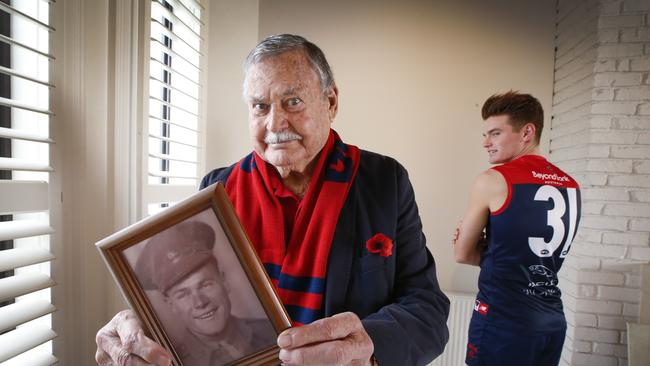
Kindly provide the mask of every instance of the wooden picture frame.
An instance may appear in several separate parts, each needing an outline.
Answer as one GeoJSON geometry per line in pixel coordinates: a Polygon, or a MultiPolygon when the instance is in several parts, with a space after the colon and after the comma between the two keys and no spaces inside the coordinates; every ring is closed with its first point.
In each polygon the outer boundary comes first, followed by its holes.
{"type": "Polygon", "coordinates": [[[276,344],[277,335],[291,326],[291,321],[245,232],[237,217],[221,183],[217,183],[162,211],[113,234],[95,244],[127,301],[140,318],[148,336],[163,346],[172,354],[174,366],[193,366],[199,358],[212,357],[210,365],[277,365],[279,349],[276,344]],[[216,341],[227,330],[231,338],[241,341],[236,345],[222,346],[216,341]],[[206,225],[213,230],[214,236],[210,235],[206,225]],[[219,345],[211,348],[206,344],[219,345]]]}

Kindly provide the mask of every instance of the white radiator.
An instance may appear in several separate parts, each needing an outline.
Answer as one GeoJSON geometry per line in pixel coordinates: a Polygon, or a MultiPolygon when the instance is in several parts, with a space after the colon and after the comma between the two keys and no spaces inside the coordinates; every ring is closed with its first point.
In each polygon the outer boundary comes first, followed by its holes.
{"type": "Polygon", "coordinates": [[[445,294],[450,298],[450,311],[447,323],[450,335],[449,340],[442,355],[432,362],[429,366],[460,366],[465,365],[465,358],[467,346],[467,339],[468,329],[475,301],[475,295],[466,293],[460,293],[446,292],[445,294]]]}

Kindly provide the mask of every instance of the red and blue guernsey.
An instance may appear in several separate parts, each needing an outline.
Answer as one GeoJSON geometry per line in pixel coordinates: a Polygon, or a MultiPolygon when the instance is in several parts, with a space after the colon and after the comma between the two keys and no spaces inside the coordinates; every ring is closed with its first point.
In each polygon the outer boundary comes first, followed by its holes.
{"type": "Polygon", "coordinates": [[[535,155],[526,155],[505,164],[491,168],[502,174],[508,185],[508,196],[501,208],[490,214],[487,227],[487,247],[482,256],[480,265],[479,290],[472,322],[486,322],[498,328],[534,332],[552,332],[566,328],[557,274],[569,250],[577,229],[580,217],[580,190],[575,180],[541,156],[535,155]]]}

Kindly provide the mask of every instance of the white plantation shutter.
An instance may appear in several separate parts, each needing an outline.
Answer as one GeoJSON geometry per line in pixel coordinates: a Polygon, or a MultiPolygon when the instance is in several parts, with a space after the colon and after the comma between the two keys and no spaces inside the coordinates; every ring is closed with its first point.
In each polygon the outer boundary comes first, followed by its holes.
{"type": "Polygon", "coordinates": [[[50,261],[54,259],[51,253],[49,236],[54,230],[50,227],[49,206],[49,180],[52,169],[49,162],[50,146],[53,142],[49,137],[51,111],[49,105],[50,91],[53,86],[49,81],[50,60],[54,59],[49,50],[50,38],[54,29],[48,25],[50,7],[54,1],[40,0],[0,0],[0,365],[48,365],[58,362],[52,354],[51,340],[57,335],[51,328],[51,313],[56,309],[51,303],[50,289],[55,283],[50,277],[50,261]]]}
{"type": "Polygon", "coordinates": [[[205,10],[197,0],[152,0],[150,9],[150,43],[148,61],[149,76],[148,89],[148,114],[145,125],[146,137],[143,144],[146,157],[144,165],[146,173],[142,195],[145,215],[154,213],[195,192],[200,179],[199,175],[202,152],[200,144],[202,132],[201,91],[202,73],[201,66],[203,41],[201,35],[203,26],[202,17],[205,10]]]}

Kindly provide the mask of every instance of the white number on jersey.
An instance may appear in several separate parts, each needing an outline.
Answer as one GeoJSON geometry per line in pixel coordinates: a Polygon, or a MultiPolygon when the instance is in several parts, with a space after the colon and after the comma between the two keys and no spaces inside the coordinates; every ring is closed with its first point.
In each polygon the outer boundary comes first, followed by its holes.
{"type": "MultiPolygon", "coordinates": [[[[546,242],[543,237],[528,237],[529,246],[533,253],[540,257],[550,257],[562,243],[566,229],[562,218],[566,211],[567,202],[557,187],[546,185],[539,187],[533,200],[540,201],[547,201],[552,200],[554,205],[553,209],[547,211],[547,225],[553,228],[553,234],[549,242],[546,242]]],[[[575,188],[567,188],[569,212],[569,230],[560,254],[560,258],[564,258],[568,252],[575,233],[577,217],[577,197],[575,188]]]]}

